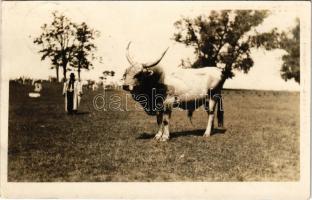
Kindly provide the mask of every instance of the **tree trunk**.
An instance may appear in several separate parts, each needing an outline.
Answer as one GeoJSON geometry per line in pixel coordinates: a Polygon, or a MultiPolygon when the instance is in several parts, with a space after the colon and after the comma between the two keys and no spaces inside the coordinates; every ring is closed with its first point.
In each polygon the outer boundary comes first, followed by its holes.
{"type": "Polygon", "coordinates": [[[232,71],[232,64],[226,64],[225,69],[224,67],[223,73],[224,79],[232,78],[234,75],[232,71]]]}
{"type": "Polygon", "coordinates": [[[64,83],[67,79],[66,74],[67,70],[66,66],[67,68],[68,59],[66,58],[66,54],[64,51],[62,54],[62,65],[63,69],[64,83]]]}
{"type": "Polygon", "coordinates": [[[80,82],[80,74],[81,70],[79,66],[78,67],[78,79],[80,82]]]}
{"type": "Polygon", "coordinates": [[[66,66],[64,67],[63,65],[63,77],[64,75],[63,79],[64,77],[64,82],[67,80],[66,75],[67,69],[66,71],[66,66]]]}
{"type": "Polygon", "coordinates": [[[58,83],[59,81],[59,66],[57,66],[55,67],[56,71],[56,77],[58,83]]]}

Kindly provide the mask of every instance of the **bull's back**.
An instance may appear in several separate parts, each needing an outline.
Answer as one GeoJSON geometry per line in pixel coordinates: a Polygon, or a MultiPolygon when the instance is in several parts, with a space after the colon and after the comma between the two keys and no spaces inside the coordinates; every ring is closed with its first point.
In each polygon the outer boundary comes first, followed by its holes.
{"type": "Polygon", "coordinates": [[[180,95],[187,94],[193,96],[197,96],[202,94],[205,95],[209,89],[214,89],[218,84],[221,81],[222,71],[221,69],[214,67],[203,67],[205,68],[193,69],[180,69],[173,73],[172,73],[165,77],[165,84],[175,89],[174,90],[175,95],[180,95]]]}

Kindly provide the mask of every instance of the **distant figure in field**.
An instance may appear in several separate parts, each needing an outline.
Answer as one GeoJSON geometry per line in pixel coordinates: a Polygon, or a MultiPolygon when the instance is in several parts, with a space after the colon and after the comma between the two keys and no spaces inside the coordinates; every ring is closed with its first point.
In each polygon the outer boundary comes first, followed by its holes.
{"type": "Polygon", "coordinates": [[[65,97],[65,111],[69,114],[77,113],[78,108],[80,103],[81,97],[83,93],[82,89],[82,85],[80,81],[76,80],[75,81],[75,77],[74,73],[71,73],[70,75],[70,79],[65,82],[64,81],[63,94],[65,97]]]}
{"type": "Polygon", "coordinates": [[[42,90],[42,85],[40,81],[35,81],[34,84],[34,92],[30,92],[29,95],[29,97],[33,98],[37,98],[41,96],[40,93],[42,90]]]}

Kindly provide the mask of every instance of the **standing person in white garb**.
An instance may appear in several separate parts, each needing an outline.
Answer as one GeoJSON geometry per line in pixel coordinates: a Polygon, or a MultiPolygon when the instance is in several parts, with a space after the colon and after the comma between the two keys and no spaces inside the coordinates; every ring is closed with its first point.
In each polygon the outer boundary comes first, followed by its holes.
{"type": "Polygon", "coordinates": [[[64,81],[63,94],[65,97],[65,111],[69,114],[73,114],[77,113],[78,108],[80,103],[81,97],[83,93],[82,89],[82,85],[79,80],[75,80],[75,76],[74,73],[71,73],[70,75],[70,79],[65,82],[64,81]]]}

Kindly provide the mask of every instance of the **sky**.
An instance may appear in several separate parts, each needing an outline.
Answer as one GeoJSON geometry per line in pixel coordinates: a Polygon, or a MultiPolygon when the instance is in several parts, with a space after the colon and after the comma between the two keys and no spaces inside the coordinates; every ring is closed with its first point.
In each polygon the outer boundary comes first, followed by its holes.
{"type": "MultiPolygon", "coordinates": [[[[175,42],[172,38],[175,31],[173,24],[182,17],[195,17],[202,14],[208,15],[211,10],[229,8],[245,8],[234,2],[229,2],[225,4],[206,2],[119,2],[106,1],[100,2],[42,2],[38,1],[30,2],[12,2],[4,1],[2,5],[2,65],[6,70],[7,74],[6,78],[16,78],[22,76],[45,79],[51,76],[55,76],[55,70],[50,70],[50,61],[40,61],[39,49],[32,42],[34,37],[39,35],[41,26],[52,21],[52,11],[57,10],[65,15],[76,23],[86,22],[90,27],[100,31],[101,35],[95,42],[98,49],[97,54],[103,58],[103,63],[95,63],[93,71],[82,71],[82,79],[98,79],[104,70],[112,70],[116,71],[115,81],[119,80],[126,69],[129,65],[125,56],[125,49],[129,41],[132,41],[131,52],[136,61],[146,62],[155,60],[168,47],[170,48],[161,63],[167,72],[173,72],[180,63],[180,59],[194,58],[193,50],[175,42]]],[[[251,51],[254,65],[247,75],[236,71],[234,78],[226,81],[224,88],[262,89],[267,90],[299,90],[300,86],[293,80],[285,81],[281,79],[280,70],[282,63],[281,56],[286,53],[282,50],[267,51],[260,49],[251,51]]],[[[295,25],[295,19],[299,14],[297,10],[282,7],[272,6],[271,15],[256,29],[260,32],[271,30],[274,26],[281,30],[288,30],[295,25]]]]}

